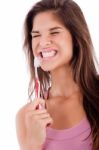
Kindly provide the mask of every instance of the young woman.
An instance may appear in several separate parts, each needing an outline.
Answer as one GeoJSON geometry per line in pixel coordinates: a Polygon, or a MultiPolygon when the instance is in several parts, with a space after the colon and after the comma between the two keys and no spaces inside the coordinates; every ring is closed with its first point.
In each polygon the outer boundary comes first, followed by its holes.
{"type": "Polygon", "coordinates": [[[24,106],[20,109],[17,115],[17,134],[21,150],[87,150],[99,150],[99,77],[95,67],[94,60],[94,52],[92,43],[88,28],[85,19],[81,10],[75,2],[71,0],[42,0],[34,5],[28,13],[26,17],[25,24],[25,39],[24,43],[26,55],[28,56],[31,78],[29,88],[29,98],[31,99],[32,94],[34,90],[33,83],[35,78],[34,65],[34,57],[37,56],[41,63],[38,71],[41,85],[41,98],[35,99],[24,106]],[[36,109],[40,103],[44,109],[36,109]]]}

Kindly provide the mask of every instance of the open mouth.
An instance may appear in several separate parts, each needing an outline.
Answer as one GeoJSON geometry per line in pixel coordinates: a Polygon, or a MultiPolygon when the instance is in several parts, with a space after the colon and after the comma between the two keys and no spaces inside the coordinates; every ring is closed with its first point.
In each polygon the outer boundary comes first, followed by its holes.
{"type": "Polygon", "coordinates": [[[44,59],[50,58],[56,56],[57,52],[56,50],[50,50],[48,51],[44,51],[40,52],[40,57],[44,59]]]}

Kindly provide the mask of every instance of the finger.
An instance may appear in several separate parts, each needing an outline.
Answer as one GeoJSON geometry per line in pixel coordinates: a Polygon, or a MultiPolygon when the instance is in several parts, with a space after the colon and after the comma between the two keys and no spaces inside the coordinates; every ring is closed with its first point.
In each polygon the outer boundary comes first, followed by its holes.
{"type": "Polygon", "coordinates": [[[44,115],[42,114],[47,114],[47,110],[45,109],[43,110],[34,110],[28,111],[28,112],[24,114],[26,118],[33,117],[34,116],[38,116],[36,115],[40,116],[41,114],[44,115]]]}
{"type": "Polygon", "coordinates": [[[47,112],[47,115],[46,113],[44,114],[36,115],[32,115],[30,114],[26,115],[27,120],[40,120],[48,118],[50,118],[50,116],[47,112]]]}
{"type": "Polygon", "coordinates": [[[38,118],[41,119],[50,118],[50,114],[46,113],[44,114],[42,114],[38,115],[38,118]]]}
{"type": "Polygon", "coordinates": [[[53,123],[53,119],[50,117],[42,119],[42,126],[46,127],[48,125],[53,123]]]}
{"type": "Polygon", "coordinates": [[[29,110],[28,113],[31,113],[33,115],[37,115],[45,113],[49,113],[47,111],[47,109],[40,109],[42,110],[37,109],[35,110],[29,110]]]}
{"type": "Polygon", "coordinates": [[[43,99],[34,99],[34,101],[29,102],[25,107],[26,110],[35,110],[40,104],[44,109],[45,107],[45,100],[43,99]]]}

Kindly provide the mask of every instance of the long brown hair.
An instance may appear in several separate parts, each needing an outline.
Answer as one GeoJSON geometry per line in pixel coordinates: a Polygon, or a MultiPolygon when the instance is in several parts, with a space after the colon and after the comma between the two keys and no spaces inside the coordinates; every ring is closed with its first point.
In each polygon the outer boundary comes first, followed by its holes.
{"type": "MultiPolygon", "coordinates": [[[[81,89],[83,96],[83,103],[89,122],[90,122],[93,140],[93,150],[99,150],[99,79],[94,60],[94,50],[89,31],[83,14],[79,6],[72,0],[41,0],[41,1],[37,3],[31,8],[26,17],[25,22],[25,37],[24,44],[26,56],[28,56],[28,60],[29,64],[31,77],[29,87],[29,96],[31,97],[34,87],[31,85],[33,85],[34,77],[34,64],[33,62],[34,58],[32,50],[32,39],[31,34],[30,34],[32,29],[34,17],[39,13],[41,12],[52,11],[55,15],[59,17],[64,25],[70,32],[72,36],[73,40],[73,57],[71,62],[72,70],[73,68],[74,79],[81,89]]],[[[39,76],[41,83],[41,93],[42,97],[44,95],[44,91],[47,90],[48,86],[50,86],[50,76],[49,72],[46,72],[39,68],[39,76]]]]}

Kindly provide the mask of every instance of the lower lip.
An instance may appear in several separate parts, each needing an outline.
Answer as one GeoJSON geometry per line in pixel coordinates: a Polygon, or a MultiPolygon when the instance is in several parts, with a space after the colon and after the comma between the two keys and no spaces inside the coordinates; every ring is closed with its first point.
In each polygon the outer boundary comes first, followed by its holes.
{"type": "Polygon", "coordinates": [[[44,61],[48,61],[56,57],[57,55],[57,51],[56,54],[54,56],[46,57],[41,57],[42,62],[44,59],[44,61]]]}

